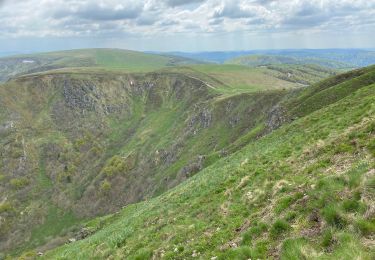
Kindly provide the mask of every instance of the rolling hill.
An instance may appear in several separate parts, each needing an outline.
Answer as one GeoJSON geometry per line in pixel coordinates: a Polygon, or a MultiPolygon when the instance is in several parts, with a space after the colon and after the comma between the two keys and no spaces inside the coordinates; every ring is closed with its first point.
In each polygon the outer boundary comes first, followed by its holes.
{"type": "Polygon", "coordinates": [[[126,50],[116,49],[85,49],[81,50],[74,50],[36,54],[24,55],[19,55],[0,58],[0,83],[18,75],[64,68],[79,67],[91,67],[122,70],[132,72],[145,72],[169,66],[189,64],[198,64],[203,62],[185,58],[169,55],[158,55],[126,50]]]}
{"type": "Polygon", "coordinates": [[[225,61],[226,64],[231,64],[244,65],[252,67],[272,65],[286,65],[284,64],[293,65],[311,65],[323,66],[328,68],[345,69],[349,69],[354,67],[348,63],[340,62],[331,60],[314,57],[298,57],[283,55],[250,55],[246,56],[242,56],[232,59],[225,61]]]}
{"type": "MultiPolygon", "coordinates": [[[[195,257],[206,259],[290,258],[307,256],[348,258],[356,254],[370,259],[373,254],[371,242],[374,231],[373,215],[374,117],[374,100],[375,66],[369,67],[338,75],[336,71],[316,66],[308,70],[303,66],[284,70],[266,67],[253,68],[240,65],[195,64],[187,59],[115,50],[81,50],[68,52],[43,54],[19,58],[22,64],[17,73],[0,86],[0,253],[0,257],[15,256],[34,259],[40,251],[49,259],[81,259],[104,258],[149,259],[153,258],[180,259],[195,257]]],[[[7,72],[3,72],[3,80],[11,74],[7,72]]]]}
{"type": "Polygon", "coordinates": [[[183,57],[190,58],[207,62],[221,63],[225,63],[226,61],[238,58],[242,56],[257,55],[262,55],[281,56],[298,59],[314,59],[317,63],[320,59],[324,63],[336,66],[340,64],[346,66],[343,68],[352,68],[363,67],[375,64],[375,50],[359,49],[291,49],[279,50],[275,50],[263,50],[241,51],[228,51],[206,52],[189,53],[183,52],[171,52],[171,54],[183,57]]]}

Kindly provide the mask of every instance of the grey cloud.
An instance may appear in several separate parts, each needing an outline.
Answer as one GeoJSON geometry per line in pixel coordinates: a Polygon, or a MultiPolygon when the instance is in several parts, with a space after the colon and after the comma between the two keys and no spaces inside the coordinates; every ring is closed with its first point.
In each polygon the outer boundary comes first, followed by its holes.
{"type": "Polygon", "coordinates": [[[136,0],[18,0],[0,0],[0,24],[2,24],[0,31],[0,39],[7,39],[28,36],[32,37],[69,36],[78,38],[91,36],[106,38],[102,35],[108,35],[119,38],[130,34],[135,37],[173,35],[177,33],[198,34],[202,36],[206,33],[223,35],[240,32],[247,32],[271,35],[275,33],[281,33],[286,34],[295,30],[310,33],[311,28],[315,34],[321,31],[332,32],[340,30],[353,31],[354,26],[357,31],[368,30],[373,30],[374,18],[373,12],[375,4],[370,1],[360,0],[353,1],[347,0],[298,0],[292,1],[274,0],[136,0]]]}
{"type": "Polygon", "coordinates": [[[195,3],[201,3],[207,1],[205,0],[166,0],[166,4],[173,7],[185,5],[195,3]]]}
{"type": "Polygon", "coordinates": [[[60,19],[66,17],[76,17],[89,20],[104,21],[114,21],[119,20],[134,19],[140,16],[141,12],[142,14],[143,6],[140,4],[132,4],[128,3],[122,6],[112,6],[106,5],[108,6],[99,5],[96,3],[90,3],[78,6],[76,9],[69,9],[65,8],[63,9],[59,9],[52,14],[55,19],[60,19]]]}
{"type": "Polygon", "coordinates": [[[310,28],[324,25],[327,22],[332,21],[338,19],[342,19],[347,15],[351,15],[355,14],[360,9],[352,5],[331,5],[333,4],[320,5],[320,6],[313,3],[300,3],[295,11],[290,13],[283,21],[281,24],[291,29],[302,28],[310,28]]]}
{"type": "Polygon", "coordinates": [[[178,21],[172,20],[164,20],[166,21],[162,21],[158,23],[159,26],[164,27],[168,27],[180,24],[178,21]]]}
{"type": "Polygon", "coordinates": [[[145,26],[149,25],[153,25],[154,24],[158,21],[158,17],[157,16],[153,16],[149,15],[151,16],[143,16],[139,17],[136,21],[137,25],[145,26]]]}
{"type": "Polygon", "coordinates": [[[241,5],[239,5],[236,1],[235,3],[231,2],[227,2],[221,8],[217,8],[214,12],[213,17],[216,18],[224,17],[236,19],[237,18],[247,18],[257,14],[253,10],[247,9],[246,9],[241,5]]]}
{"type": "Polygon", "coordinates": [[[223,23],[224,19],[222,18],[213,18],[215,19],[211,19],[209,22],[210,25],[218,25],[223,23]]]}

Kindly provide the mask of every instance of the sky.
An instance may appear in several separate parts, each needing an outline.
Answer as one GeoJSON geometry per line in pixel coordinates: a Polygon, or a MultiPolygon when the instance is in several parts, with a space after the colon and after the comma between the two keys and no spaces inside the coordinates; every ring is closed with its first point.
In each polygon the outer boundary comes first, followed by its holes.
{"type": "Polygon", "coordinates": [[[216,51],[265,49],[332,48],[375,48],[375,0],[189,0],[16,0],[0,0],[0,52],[24,52],[47,51],[78,48],[117,48],[147,51],[216,51]]]}

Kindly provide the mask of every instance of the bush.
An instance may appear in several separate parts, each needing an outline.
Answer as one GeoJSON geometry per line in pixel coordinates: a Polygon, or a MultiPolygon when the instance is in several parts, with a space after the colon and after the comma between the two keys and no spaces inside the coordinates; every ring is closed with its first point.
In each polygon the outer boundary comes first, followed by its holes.
{"type": "Polygon", "coordinates": [[[108,194],[110,192],[111,188],[111,183],[109,181],[105,180],[101,183],[100,191],[104,194],[108,194]]]}
{"type": "Polygon", "coordinates": [[[290,226],[286,221],[279,219],[280,220],[276,220],[274,224],[272,226],[270,232],[271,237],[275,238],[280,236],[284,233],[285,233],[290,230],[291,227],[290,226]]]}
{"type": "Polygon", "coordinates": [[[13,209],[12,205],[8,202],[4,202],[0,204],[0,214],[4,212],[8,212],[12,210],[13,210],[13,209]]]}
{"type": "Polygon", "coordinates": [[[103,169],[102,172],[108,177],[129,171],[132,167],[134,162],[131,160],[134,158],[128,158],[124,159],[119,156],[116,155],[111,158],[103,169]]]}
{"type": "Polygon", "coordinates": [[[15,178],[10,180],[10,185],[15,189],[21,189],[29,184],[29,183],[28,179],[24,178],[15,178]]]}

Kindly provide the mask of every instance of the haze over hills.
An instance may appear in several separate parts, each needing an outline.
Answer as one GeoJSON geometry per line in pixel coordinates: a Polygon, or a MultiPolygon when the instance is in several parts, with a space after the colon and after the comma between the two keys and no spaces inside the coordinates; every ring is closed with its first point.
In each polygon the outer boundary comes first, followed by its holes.
{"type": "Polygon", "coordinates": [[[356,254],[370,258],[374,253],[368,243],[374,231],[372,219],[373,146],[374,66],[338,75],[338,70],[316,65],[274,63],[268,66],[256,66],[205,64],[189,59],[121,50],[95,49],[11,57],[0,60],[1,76],[6,82],[0,85],[0,194],[3,199],[0,203],[0,249],[7,254],[33,258],[40,250],[49,259],[105,258],[111,256],[133,259],[211,257],[242,259],[297,256],[306,256],[306,248],[315,254],[324,249],[326,257],[335,255],[347,258],[356,254]],[[73,244],[59,248],[68,241],[73,244]]]}
{"type": "Polygon", "coordinates": [[[311,63],[337,68],[349,68],[362,67],[374,64],[375,62],[375,54],[374,50],[368,49],[307,49],[289,50],[263,50],[241,51],[229,51],[207,52],[188,53],[184,52],[171,52],[171,54],[208,62],[222,63],[243,56],[261,55],[265,56],[269,55],[272,57],[278,56],[280,58],[289,59],[298,60],[304,63],[313,62],[311,63]],[[326,63],[330,61],[332,63],[326,63]]]}

